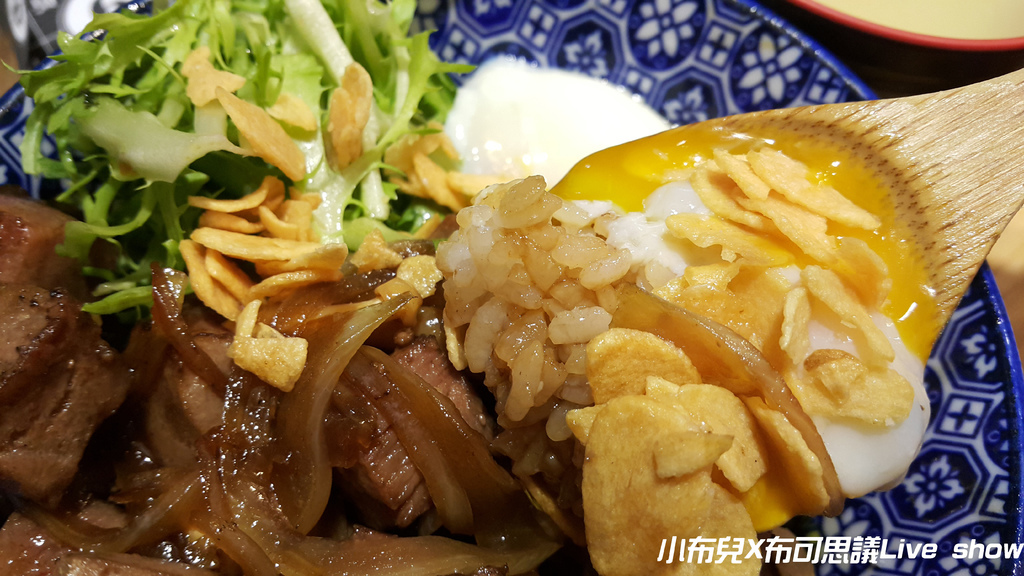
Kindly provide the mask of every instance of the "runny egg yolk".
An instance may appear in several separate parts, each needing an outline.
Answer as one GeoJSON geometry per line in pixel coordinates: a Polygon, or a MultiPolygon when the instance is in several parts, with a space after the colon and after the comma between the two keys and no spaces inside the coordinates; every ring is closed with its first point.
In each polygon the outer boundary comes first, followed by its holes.
{"type": "MultiPolygon", "coordinates": [[[[928,419],[928,401],[922,383],[922,369],[938,330],[937,309],[921,259],[908,231],[900,227],[889,191],[872,175],[861,161],[842,150],[785,136],[765,138],[696,125],[682,127],[598,152],[580,161],[551,191],[568,200],[611,201],[627,212],[644,212],[644,200],[668,183],[687,179],[695,166],[713,157],[715,148],[739,154],[768,145],[808,165],[810,178],[846,194],[853,202],[879,216],[883,224],[872,232],[829,223],[829,234],[839,237],[850,236],[863,240],[885,261],[894,284],[881,314],[892,321],[905,348],[901,372],[915,387],[915,408],[903,425],[870,432],[841,421],[814,417],[847,495],[854,497],[900,479],[919,446],[928,419]],[[879,445],[893,446],[892,454],[877,460],[879,445]],[[906,370],[907,364],[918,365],[906,370]]],[[[735,493],[747,509],[756,530],[761,531],[778,526],[796,515],[818,513],[801,507],[801,501],[782,475],[767,473],[746,493],[735,493]]],[[[799,253],[794,258],[800,268],[815,262],[799,253]]]]}
{"type": "MultiPolygon", "coordinates": [[[[928,357],[934,338],[939,332],[937,307],[916,247],[909,234],[896,220],[893,203],[889,193],[858,159],[838,148],[785,135],[768,138],[694,125],[685,126],[600,151],[577,163],[551,191],[567,200],[596,200],[611,201],[627,212],[642,211],[644,199],[663,184],[687,178],[694,167],[712,157],[714,149],[724,149],[736,154],[769,145],[804,163],[818,183],[830,185],[864,208],[880,217],[883,225],[873,231],[864,231],[830,223],[829,233],[838,237],[853,236],[865,241],[886,263],[894,285],[881,312],[895,323],[900,336],[907,348],[923,361],[928,357]]],[[[797,263],[800,267],[813,263],[809,258],[797,254],[797,263]]]]}

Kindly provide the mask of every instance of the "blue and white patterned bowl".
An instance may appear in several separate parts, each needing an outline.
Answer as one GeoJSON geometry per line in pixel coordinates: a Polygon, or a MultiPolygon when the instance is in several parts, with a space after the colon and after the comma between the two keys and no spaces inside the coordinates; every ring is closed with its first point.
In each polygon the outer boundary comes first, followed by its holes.
{"type": "MultiPolygon", "coordinates": [[[[674,123],[688,123],[724,115],[771,108],[870,99],[874,94],[828,53],[767,10],[746,0],[422,0],[413,27],[436,30],[431,47],[447,60],[477,64],[497,55],[512,55],[540,65],[575,70],[628,87],[674,123]]],[[[973,540],[981,544],[1022,542],[1020,495],[1022,401],[1017,387],[1022,381],[1021,367],[1001,300],[988,267],[983,268],[940,338],[927,365],[926,380],[933,416],[922,451],[901,485],[888,492],[850,501],[840,517],[808,521],[801,531],[824,536],[846,536],[866,545],[875,537],[887,539],[890,551],[905,544],[936,543],[939,549],[935,559],[880,560],[877,564],[818,564],[817,574],[974,575],[1024,573],[1021,562],[993,559],[953,560],[953,545],[973,540]]],[[[60,184],[24,176],[17,148],[31,104],[17,88],[0,99],[0,183],[18,184],[40,197],[52,194],[60,184]]]]}

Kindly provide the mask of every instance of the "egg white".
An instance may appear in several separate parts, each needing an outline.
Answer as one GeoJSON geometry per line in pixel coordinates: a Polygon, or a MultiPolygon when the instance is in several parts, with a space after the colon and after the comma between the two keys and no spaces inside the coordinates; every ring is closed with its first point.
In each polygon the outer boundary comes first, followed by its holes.
{"type": "Polygon", "coordinates": [[[665,130],[671,125],[640,99],[622,88],[592,77],[556,69],[533,67],[522,61],[510,59],[494,59],[482,65],[459,90],[444,129],[462,158],[462,171],[472,174],[494,174],[510,180],[540,173],[551,186],[561,179],[575,163],[593,152],[665,130]]]}

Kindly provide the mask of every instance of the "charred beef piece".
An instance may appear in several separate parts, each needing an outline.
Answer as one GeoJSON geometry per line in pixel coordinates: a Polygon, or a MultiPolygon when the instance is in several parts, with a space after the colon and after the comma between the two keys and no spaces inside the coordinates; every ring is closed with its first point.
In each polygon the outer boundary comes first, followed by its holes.
{"type": "Polygon", "coordinates": [[[33,286],[0,284],[0,479],[15,482],[24,495],[45,505],[54,505],[76,473],[78,463],[90,437],[100,423],[115,411],[124,399],[131,375],[117,353],[101,339],[100,328],[75,300],[60,290],[46,290],[33,286]]]}
{"type": "Polygon", "coordinates": [[[328,421],[328,433],[333,442],[331,446],[332,463],[341,479],[341,483],[360,513],[362,521],[372,528],[380,530],[406,527],[431,508],[431,500],[421,475],[410,459],[407,452],[387,418],[374,406],[372,400],[347,386],[339,386],[333,397],[333,403],[338,412],[331,414],[328,421]]]}
{"type": "Polygon", "coordinates": [[[87,297],[86,285],[80,273],[80,266],[74,259],[56,255],[55,248],[64,241],[65,225],[74,220],[61,212],[29,198],[17,197],[0,189],[0,283],[14,283],[35,285],[48,289],[62,288],[81,301],[87,297]]]}
{"type": "MultiPolygon", "coordinates": [[[[391,427],[392,423],[374,404],[375,399],[386,393],[388,383],[367,382],[358,387],[339,385],[333,396],[334,412],[329,415],[328,424],[332,460],[352,501],[360,510],[364,522],[376,529],[405,527],[433,506],[420,473],[410,459],[407,450],[391,427]],[[359,390],[371,390],[370,398],[359,390]]],[[[409,345],[395,351],[392,356],[398,364],[418,376],[453,401],[463,419],[475,430],[488,438],[493,437],[493,424],[467,380],[452,365],[434,337],[418,337],[409,345]]],[[[365,377],[384,378],[380,373],[372,372],[365,377]]]]}
{"type": "Polygon", "coordinates": [[[493,439],[493,422],[485,410],[482,401],[475,393],[466,377],[453,366],[448,357],[447,352],[441,349],[437,339],[427,336],[419,336],[409,345],[395,350],[392,356],[398,363],[417,375],[451,400],[467,424],[488,439],[493,439]]]}

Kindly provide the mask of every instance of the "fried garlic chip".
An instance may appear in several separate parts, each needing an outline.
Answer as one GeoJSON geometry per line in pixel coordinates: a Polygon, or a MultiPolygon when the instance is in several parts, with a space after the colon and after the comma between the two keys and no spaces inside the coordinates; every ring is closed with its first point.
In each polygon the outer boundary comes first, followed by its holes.
{"type": "Polygon", "coordinates": [[[333,154],[333,161],[336,169],[341,170],[360,157],[363,151],[363,132],[369,120],[373,95],[372,80],[364,68],[356,62],[352,62],[346,68],[344,74],[340,80],[340,86],[333,91],[329,102],[327,133],[333,154]]]}
{"type": "Polygon", "coordinates": [[[835,260],[838,249],[836,238],[827,234],[827,219],[775,194],[770,194],[765,200],[746,198],[737,199],[738,203],[745,208],[758,212],[770,219],[782,234],[809,256],[822,263],[830,263],[835,260]]]}
{"type": "Polygon", "coordinates": [[[595,403],[602,404],[616,397],[643,394],[648,376],[658,376],[677,383],[697,383],[701,381],[699,373],[684,352],[674,345],[650,333],[638,330],[622,328],[612,328],[589,341],[586,348],[586,370],[595,403]]]}
{"type": "Polygon", "coordinates": [[[286,261],[255,261],[257,272],[263,276],[271,276],[287,272],[294,272],[304,270],[320,270],[335,271],[340,270],[348,254],[347,245],[340,243],[324,244],[313,250],[296,256],[286,261]]]}
{"type": "Polygon", "coordinates": [[[791,284],[778,269],[747,266],[740,266],[735,277],[723,288],[701,284],[683,287],[681,283],[673,282],[655,291],[655,294],[681,307],[711,319],[726,326],[747,340],[759,350],[764,350],[767,343],[778,340],[780,327],[783,316],[783,303],[785,295],[790,289],[791,284]]]}
{"type": "Polygon", "coordinates": [[[871,370],[851,354],[838,350],[818,350],[811,354],[803,364],[807,376],[792,387],[803,409],[810,415],[853,419],[872,426],[883,427],[893,426],[900,423],[908,417],[913,406],[914,390],[908,381],[890,368],[871,370]]]}
{"type": "Polygon", "coordinates": [[[689,286],[705,286],[718,290],[726,290],[729,284],[738,274],[740,270],[740,265],[735,262],[723,262],[712,264],[691,266],[687,266],[682,277],[689,286]]]}
{"type": "Polygon", "coordinates": [[[220,253],[214,250],[206,250],[204,262],[209,275],[218,282],[239,302],[247,302],[247,296],[253,285],[252,280],[232,261],[226,258],[220,253]]]}
{"type": "Polygon", "coordinates": [[[296,289],[301,287],[324,282],[336,282],[342,278],[341,270],[315,269],[306,269],[297,271],[285,272],[267,277],[251,288],[248,294],[247,300],[258,300],[296,289]]]}
{"type": "Polygon", "coordinates": [[[894,360],[895,355],[890,341],[876,325],[869,312],[858,300],[852,290],[848,288],[834,272],[815,266],[808,266],[801,271],[801,277],[810,294],[838,315],[843,323],[854,327],[862,333],[866,347],[865,360],[870,367],[885,367],[894,360]]]}
{"type": "Polygon", "coordinates": [[[834,265],[833,269],[845,279],[854,289],[864,304],[880,309],[884,304],[892,287],[893,280],[888,271],[888,267],[879,255],[870,248],[867,243],[860,239],[852,237],[845,237],[839,240],[839,259],[834,265]]]}
{"type": "Polygon", "coordinates": [[[437,283],[443,280],[443,275],[437,267],[434,256],[424,255],[419,255],[403,259],[396,271],[396,277],[409,284],[421,298],[427,298],[435,293],[437,283]]]}
{"type": "Polygon", "coordinates": [[[666,219],[667,226],[672,235],[681,239],[685,239],[702,248],[707,248],[713,245],[721,246],[723,260],[734,261],[738,255],[749,264],[763,266],[784,266],[792,262],[792,256],[788,251],[771,241],[756,234],[747,231],[729,222],[713,216],[704,216],[696,214],[673,214],[666,219]]]}
{"type": "Polygon", "coordinates": [[[351,263],[355,265],[360,272],[389,268],[396,268],[402,261],[402,257],[390,247],[380,231],[376,229],[367,234],[359,248],[351,257],[351,263]]]}
{"type": "Polygon", "coordinates": [[[418,296],[415,288],[404,280],[396,277],[378,286],[374,291],[377,297],[384,301],[395,297],[412,295],[412,298],[395,313],[394,317],[400,320],[407,326],[414,326],[416,323],[416,314],[422,304],[423,299],[418,296]]]}
{"type": "Polygon", "coordinates": [[[206,258],[206,248],[191,240],[181,240],[179,250],[186,265],[190,283],[195,294],[205,305],[227,319],[234,320],[242,309],[241,301],[233,296],[222,284],[216,281],[207,269],[206,258]]]}
{"type": "Polygon", "coordinates": [[[295,224],[283,221],[271,210],[265,206],[260,206],[258,210],[260,221],[271,237],[299,241],[305,241],[305,235],[301,233],[299,226],[295,224]]]}
{"type": "Polygon", "coordinates": [[[445,336],[445,344],[448,357],[455,369],[461,371],[468,368],[468,363],[465,350],[463,343],[465,341],[466,325],[454,327],[445,310],[443,314],[442,322],[445,336]]]}
{"type": "Polygon", "coordinates": [[[231,214],[220,212],[206,211],[199,217],[199,227],[214,228],[242,234],[258,234],[264,230],[263,224],[256,222],[252,222],[244,218],[231,214]]]}
{"type": "Polygon", "coordinates": [[[743,505],[732,494],[711,480],[711,466],[728,442],[721,436],[706,433],[687,415],[672,404],[641,396],[627,396],[614,399],[604,405],[575,412],[597,411],[593,418],[571,418],[586,440],[582,488],[587,544],[595,569],[604,576],[651,574],[759,574],[759,562],[749,561],[739,564],[700,564],[681,561],[670,564],[657,562],[662,540],[674,536],[681,538],[704,537],[755,538],[755,532],[743,505]]]}
{"type": "Polygon", "coordinates": [[[647,396],[675,403],[690,414],[695,421],[703,422],[711,433],[732,439],[730,446],[716,459],[715,464],[738,492],[747,492],[767,471],[765,452],[755,431],[756,427],[752,417],[741,400],[726,388],[705,384],[685,384],[681,386],[657,376],[649,376],[647,382],[647,396]]]}
{"type": "Polygon", "coordinates": [[[786,353],[795,365],[802,363],[807,356],[810,347],[809,324],[811,316],[811,306],[806,288],[799,286],[787,292],[784,300],[783,309],[782,335],[779,342],[780,346],[786,353]]]}
{"type": "Polygon", "coordinates": [[[211,53],[209,46],[200,46],[191,52],[182,63],[181,75],[187,79],[186,94],[195,106],[202,107],[217,99],[216,92],[218,88],[222,89],[232,94],[245,85],[245,78],[230,72],[215,69],[210,61],[211,53]]]}
{"type": "Polygon", "coordinates": [[[188,201],[189,205],[208,211],[224,213],[234,213],[259,208],[270,196],[284,195],[284,184],[279,179],[272,176],[266,176],[257,190],[237,199],[219,199],[202,196],[189,196],[188,201]]]}
{"type": "Polygon", "coordinates": [[[285,200],[275,213],[283,223],[297,227],[298,240],[307,241],[313,241],[317,240],[317,235],[313,228],[313,211],[316,207],[314,202],[307,201],[305,197],[312,196],[319,200],[319,195],[307,194],[298,199],[285,200]]]}
{"type": "Polygon", "coordinates": [[[279,169],[290,179],[294,181],[300,180],[306,175],[305,156],[297,145],[285,131],[264,109],[245,101],[218,87],[216,91],[216,97],[227,113],[248,145],[258,156],[279,169]]]}
{"type": "Polygon", "coordinates": [[[759,230],[767,229],[768,224],[762,215],[749,211],[738,204],[735,197],[741,193],[740,189],[735,182],[719,170],[714,160],[699,166],[695,171],[690,181],[696,193],[705,206],[717,215],[725,219],[759,230]]]}
{"type": "Polygon", "coordinates": [[[733,441],[732,437],[708,432],[689,431],[691,432],[680,432],[678,436],[671,440],[661,439],[655,442],[653,449],[655,471],[658,477],[664,479],[676,478],[695,473],[706,469],[709,461],[713,463],[720,460],[724,453],[730,449],[733,441]],[[680,446],[685,446],[686,450],[680,450],[680,446]]]}
{"type": "Polygon", "coordinates": [[[754,173],[790,201],[805,207],[809,210],[830,220],[853,227],[869,230],[877,228],[881,223],[877,216],[858,206],[834,189],[824,185],[816,185],[810,182],[807,167],[798,161],[787,156],[781,152],[769,149],[749,152],[747,156],[754,173]]]}
{"type": "Polygon", "coordinates": [[[306,339],[295,337],[286,337],[267,325],[257,322],[260,305],[260,300],[253,300],[246,305],[236,320],[236,332],[227,354],[240,367],[252,373],[264,381],[286,392],[292,389],[300,376],[305,364],[308,347],[306,339]]]}
{"type": "MultiPolygon", "coordinates": [[[[801,434],[790,422],[784,414],[768,407],[760,397],[744,397],[743,401],[758,424],[771,461],[769,466],[768,475],[784,479],[785,491],[793,501],[789,504],[794,508],[789,512],[814,516],[819,514],[829,505],[829,496],[824,484],[823,475],[823,467],[817,456],[809,447],[801,434]]],[[[791,514],[782,520],[789,519],[791,514]]]]}
{"type": "Polygon", "coordinates": [[[286,261],[317,252],[323,245],[317,242],[304,242],[275,238],[248,235],[210,228],[198,228],[190,234],[193,241],[231,257],[254,262],[264,260],[279,260],[286,261]]]}
{"type": "Polygon", "coordinates": [[[432,132],[422,134],[414,133],[405,134],[394,144],[387,149],[385,153],[384,162],[408,175],[414,170],[413,157],[417,154],[431,155],[438,151],[448,158],[454,160],[458,158],[458,154],[450,140],[444,132],[443,127],[440,123],[433,121],[428,123],[428,127],[432,132]]]}
{"type": "Polygon", "coordinates": [[[315,131],[317,127],[317,120],[315,115],[308,105],[300,98],[289,93],[281,92],[276,101],[267,111],[273,118],[283,123],[300,129],[309,132],[315,131]]]}
{"type": "Polygon", "coordinates": [[[413,157],[413,161],[415,178],[419,181],[421,193],[416,195],[429,198],[442,205],[456,212],[468,205],[466,197],[454,191],[448,182],[449,173],[428,156],[422,153],[416,153],[413,157]]]}
{"type": "Polygon", "coordinates": [[[750,198],[763,200],[767,198],[770,191],[770,186],[754,173],[750,165],[744,157],[731,154],[721,149],[715,149],[714,154],[714,161],[736,184],[745,195],[750,198]]]}

